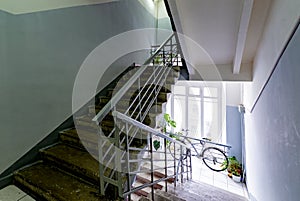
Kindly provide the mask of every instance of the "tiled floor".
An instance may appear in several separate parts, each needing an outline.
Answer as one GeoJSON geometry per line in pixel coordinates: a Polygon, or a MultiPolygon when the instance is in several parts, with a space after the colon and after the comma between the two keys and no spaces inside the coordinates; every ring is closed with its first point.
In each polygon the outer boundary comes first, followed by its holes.
{"type": "Polygon", "coordinates": [[[199,181],[212,185],[225,190],[245,197],[248,198],[248,194],[246,186],[244,183],[238,183],[229,178],[226,171],[220,172],[216,172],[211,170],[200,160],[194,157],[192,158],[193,176],[193,180],[198,181],[199,181]]]}
{"type": "Polygon", "coordinates": [[[15,186],[11,185],[6,187],[5,188],[0,190],[0,201],[34,201],[34,199],[18,188],[15,186]]]}

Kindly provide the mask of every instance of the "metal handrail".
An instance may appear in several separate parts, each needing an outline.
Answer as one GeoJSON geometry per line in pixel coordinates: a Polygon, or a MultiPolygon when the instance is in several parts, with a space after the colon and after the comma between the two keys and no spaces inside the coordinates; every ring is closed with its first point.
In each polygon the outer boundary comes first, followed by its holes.
{"type": "MultiPolygon", "coordinates": [[[[176,186],[176,181],[179,176],[181,176],[181,182],[183,182],[183,175],[187,173],[187,179],[189,179],[188,175],[191,174],[192,169],[191,168],[191,156],[190,154],[184,159],[176,161],[176,159],[169,160],[167,157],[167,148],[166,143],[168,141],[177,145],[180,146],[181,154],[183,153],[183,149],[187,149],[187,153],[190,153],[190,147],[183,143],[162,133],[161,132],[150,127],[124,114],[117,111],[113,111],[112,114],[116,120],[120,121],[126,125],[128,131],[128,124],[136,128],[134,129],[145,131],[149,140],[148,151],[151,157],[146,159],[149,161],[151,166],[149,170],[144,170],[130,171],[130,168],[128,168],[129,172],[127,173],[128,189],[122,194],[125,199],[131,200],[131,194],[137,191],[147,187],[151,187],[152,199],[154,195],[154,185],[164,181],[165,183],[165,189],[167,192],[167,180],[174,178],[174,186],[176,186]],[[161,138],[163,138],[164,142],[164,159],[153,159],[153,149],[152,145],[154,136],[161,138]],[[136,187],[131,186],[130,179],[130,175],[136,175],[140,173],[144,173],[149,171],[151,178],[149,182],[136,187]],[[154,179],[154,172],[156,169],[165,170],[164,177],[160,179],[154,179]],[[154,168],[154,161],[164,161],[165,163],[164,167],[158,168],[154,168]],[[167,170],[170,168],[174,168],[174,172],[170,176],[167,170]],[[174,165],[168,166],[167,163],[169,161],[174,161],[174,165]],[[183,160],[187,160],[184,165],[183,160]],[[186,170],[183,169],[186,168],[186,170]]],[[[129,151],[130,147],[127,146],[126,152],[127,154],[127,159],[123,162],[127,161],[127,167],[130,167],[130,163],[138,161],[138,160],[130,160],[129,151]]],[[[174,149],[174,154],[176,153],[174,149]]],[[[138,159],[143,161],[143,159],[138,159]]]]}
{"type": "MultiPolygon", "coordinates": [[[[229,149],[232,147],[232,146],[224,144],[218,143],[203,139],[200,139],[188,136],[184,136],[184,138],[185,138],[201,142],[202,141],[208,144],[216,145],[218,146],[225,147],[229,149]]],[[[166,134],[172,135],[178,137],[182,137],[182,136],[175,133],[166,132],[166,134]]]]}
{"type": "Polygon", "coordinates": [[[162,133],[144,124],[129,117],[128,116],[121,113],[117,111],[113,111],[112,114],[113,116],[125,121],[126,121],[131,124],[137,127],[153,134],[159,137],[164,138],[167,140],[168,140],[173,143],[176,143],[188,149],[190,149],[190,147],[183,143],[162,133]]]}
{"type": "MultiPolygon", "coordinates": [[[[127,124],[120,127],[115,125],[111,132],[102,139],[99,135],[99,162],[107,158],[106,165],[99,165],[100,181],[100,192],[103,196],[109,184],[117,187],[119,196],[122,196],[125,188],[128,188],[130,193],[134,190],[131,186],[134,179],[130,175],[135,172],[130,171],[130,165],[143,160],[141,159],[136,160],[129,157],[129,150],[133,141],[140,132],[140,130],[144,130],[147,134],[148,139],[148,151],[152,157],[146,160],[150,161],[152,166],[155,160],[153,157],[153,147],[149,145],[152,145],[152,136],[156,136],[164,140],[164,150],[165,159],[160,161],[165,161],[165,175],[168,176],[167,169],[167,146],[166,148],[167,141],[181,147],[181,149],[191,149],[186,145],[142,123],[146,117],[154,103],[155,100],[158,105],[158,95],[167,82],[167,77],[175,64],[179,65],[178,61],[181,57],[178,51],[177,42],[172,40],[176,39],[175,34],[172,34],[160,47],[154,50],[151,49],[151,57],[145,61],[144,65],[138,68],[134,75],[126,82],[102,109],[92,120],[94,122],[98,125],[111,111],[116,122],[117,118],[127,124]],[[117,112],[118,104],[122,98],[131,88],[136,88],[136,83],[139,93],[135,98],[127,109],[124,113],[117,112]],[[125,175],[119,171],[125,165],[128,170],[126,184],[125,184],[122,178],[125,175]],[[142,76],[148,68],[152,70],[153,69],[151,76],[147,76],[146,83],[142,76]],[[108,148],[103,149],[105,145],[109,141],[105,139],[111,137],[115,138],[113,142],[108,148]],[[111,154],[111,150],[114,146],[120,149],[121,152],[111,154]],[[109,169],[109,175],[103,175],[109,169]],[[152,83],[155,87],[152,88],[147,86],[152,86],[152,83]],[[121,135],[123,133],[127,134],[125,136],[121,135]]],[[[191,165],[177,165],[174,158],[174,165],[169,167],[174,169],[174,175],[170,176],[177,179],[180,175],[183,183],[183,170],[184,166],[191,171],[191,165]],[[182,171],[178,171],[180,167],[182,171]]],[[[147,185],[152,185],[154,181],[153,177],[153,173],[151,173],[151,184],[147,185]]],[[[124,103],[118,106],[124,107],[124,103]]],[[[101,135],[101,129],[97,130],[101,135]]],[[[154,193],[153,186],[152,187],[152,193],[154,193]]],[[[174,185],[176,186],[176,181],[174,181],[174,185]]],[[[154,111],[158,111],[156,107],[154,111]]]]}
{"type": "Polygon", "coordinates": [[[150,58],[145,61],[144,65],[140,67],[137,71],[127,82],[111,99],[103,108],[92,120],[93,121],[97,123],[97,126],[103,119],[111,110],[121,99],[123,96],[134,83],[142,74],[147,68],[147,65],[151,63],[152,61],[159,53],[164,46],[166,44],[171,40],[174,35],[173,33],[155,52],[150,58]]]}

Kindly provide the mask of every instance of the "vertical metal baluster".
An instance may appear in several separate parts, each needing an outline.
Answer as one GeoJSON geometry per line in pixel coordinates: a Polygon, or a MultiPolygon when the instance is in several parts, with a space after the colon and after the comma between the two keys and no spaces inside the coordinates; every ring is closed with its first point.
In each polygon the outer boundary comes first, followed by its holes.
{"type": "Polygon", "coordinates": [[[102,162],[103,159],[101,158],[103,157],[102,146],[103,141],[102,140],[102,130],[100,130],[101,128],[98,131],[98,150],[99,164],[99,168],[100,184],[100,193],[101,195],[105,195],[104,188],[104,172],[102,162]]]}
{"type": "MultiPolygon", "coordinates": [[[[142,119],[142,113],[141,109],[142,111],[141,104],[142,106],[141,101],[141,93],[140,90],[138,96],[139,94],[139,103],[138,101],[139,108],[140,114],[139,112],[140,116],[139,114],[140,122],[144,121],[142,119]]],[[[141,80],[139,76],[138,81],[138,90],[142,89],[141,88],[141,80]]],[[[142,145],[142,134],[140,134],[140,142],[142,145]]]]}
{"type": "Polygon", "coordinates": [[[192,163],[191,150],[189,150],[189,154],[190,164],[190,179],[192,179],[192,163]]]}
{"type": "Polygon", "coordinates": [[[139,113],[140,111],[139,115],[140,123],[142,118],[141,111],[142,113],[141,108],[141,90],[140,92],[141,88],[141,80],[139,76],[138,81],[138,89],[139,103],[138,102],[139,108],[139,113]]]}
{"type": "MultiPolygon", "coordinates": [[[[153,157],[153,141],[152,137],[153,139],[153,135],[154,134],[150,133],[150,153],[151,169],[151,183],[153,183],[154,179],[154,172],[153,157]]],[[[151,188],[152,200],[154,201],[154,187],[152,184],[151,188]]]]}
{"type": "MultiPolygon", "coordinates": [[[[121,198],[123,194],[122,184],[122,180],[121,171],[122,170],[121,165],[121,153],[120,140],[120,136],[119,136],[121,131],[120,130],[116,123],[115,124],[115,131],[114,135],[115,141],[115,145],[113,149],[114,149],[115,157],[114,165],[116,169],[116,178],[118,185],[118,194],[121,198]]],[[[117,122],[117,117],[114,117],[114,122],[117,122]]],[[[116,107],[114,107],[113,110],[116,111],[116,107]]]]}
{"type": "MultiPolygon", "coordinates": [[[[167,144],[166,146],[167,142],[166,138],[164,138],[164,147],[165,161],[165,177],[168,177],[167,164],[167,144]]],[[[168,191],[167,186],[167,180],[165,180],[165,191],[167,192],[168,191]]]]}
{"type": "Polygon", "coordinates": [[[171,58],[170,56],[171,62],[171,66],[173,66],[173,59],[172,61],[173,55],[173,50],[172,52],[173,48],[173,36],[170,41],[170,50],[171,58]]]}
{"type": "Polygon", "coordinates": [[[187,180],[189,180],[189,162],[188,164],[189,160],[188,162],[189,159],[188,154],[189,154],[187,149],[185,147],[186,155],[187,153],[186,157],[185,161],[186,159],[186,168],[187,180]]]}
{"type": "Polygon", "coordinates": [[[163,66],[167,65],[166,64],[165,55],[165,46],[163,46],[163,66]]]}
{"type": "MultiPolygon", "coordinates": [[[[127,180],[128,190],[130,193],[131,189],[131,184],[130,171],[131,173],[130,168],[130,164],[129,160],[130,160],[129,150],[129,146],[128,142],[129,144],[128,137],[129,131],[128,127],[128,123],[126,123],[126,134],[125,132],[126,136],[126,150],[127,154],[126,152],[127,157],[126,155],[127,169],[127,180]]],[[[128,195],[129,201],[131,201],[131,194],[128,195]]]]}
{"type": "MultiPolygon", "coordinates": [[[[155,90],[154,91],[155,95],[154,96],[158,93],[156,85],[157,84],[157,80],[156,80],[158,75],[156,73],[159,67],[156,67],[155,72],[154,81],[153,82],[155,85],[155,90]]],[[[155,111],[157,114],[157,99],[156,97],[155,107],[155,111]]]]}
{"type": "Polygon", "coordinates": [[[176,146],[175,142],[173,142],[174,144],[174,169],[175,177],[174,182],[174,186],[175,188],[177,184],[177,180],[178,174],[177,176],[178,171],[177,173],[176,162],[176,146]]]}
{"type": "MultiPolygon", "coordinates": [[[[183,178],[184,174],[183,176],[184,168],[183,160],[181,158],[181,183],[183,183],[183,178]]],[[[183,156],[183,148],[181,144],[180,146],[180,150],[181,154],[180,152],[180,157],[183,156]]]]}

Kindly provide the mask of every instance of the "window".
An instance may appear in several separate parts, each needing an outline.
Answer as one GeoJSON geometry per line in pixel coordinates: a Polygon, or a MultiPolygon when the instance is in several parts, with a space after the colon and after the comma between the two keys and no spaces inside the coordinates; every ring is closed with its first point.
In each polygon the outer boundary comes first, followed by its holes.
{"type": "Polygon", "coordinates": [[[169,113],[173,117],[177,124],[177,126],[174,130],[175,133],[184,129],[189,129],[189,136],[197,138],[208,137],[215,141],[220,142],[224,142],[225,137],[225,128],[223,128],[225,115],[224,89],[221,83],[206,82],[186,81],[178,81],[172,88],[172,95],[167,104],[166,112],[169,113]]]}

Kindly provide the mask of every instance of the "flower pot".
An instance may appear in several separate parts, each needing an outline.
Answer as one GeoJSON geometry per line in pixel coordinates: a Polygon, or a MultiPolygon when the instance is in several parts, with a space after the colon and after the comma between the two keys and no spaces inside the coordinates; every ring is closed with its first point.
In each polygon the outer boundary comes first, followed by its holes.
{"type": "Polygon", "coordinates": [[[241,180],[241,176],[237,176],[233,174],[232,173],[232,177],[233,181],[238,182],[242,181],[241,180]]]}

